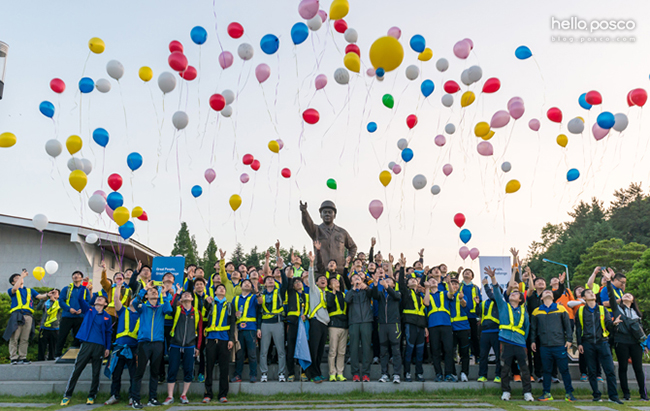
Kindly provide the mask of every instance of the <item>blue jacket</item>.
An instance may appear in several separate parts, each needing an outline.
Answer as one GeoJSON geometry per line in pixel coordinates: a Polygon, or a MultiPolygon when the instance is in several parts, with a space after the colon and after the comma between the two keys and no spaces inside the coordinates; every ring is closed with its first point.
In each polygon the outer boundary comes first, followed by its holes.
{"type": "Polygon", "coordinates": [[[503,294],[499,292],[493,292],[498,309],[499,314],[500,326],[506,326],[510,325],[510,310],[513,310],[513,318],[514,324],[519,324],[522,315],[524,315],[524,323],[522,328],[524,331],[524,335],[513,331],[505,329],[500,329],[499,334],[499,340],[503,342],[523,347],[526,347],[526,339],[529,328],[529,317],[524,305],[520,305],[515,309],[505,300],[503,294]]]}
{"type": "Polygon", "coordinates": [[[163,297],[163,305],[152,306],[148,301],[141,303],[146,293],[146,289],[142,289],[137,297],[134,301],[133,304],[140,316],[140,321],[138,333],[138,342],[144,341],[149,342],[162,342],[165,340],[164,325],[164,318],[165,314],[171,314],[173,310],[170,303],[171,297],[163,297]]]}
{"type": "Polygon", "coordinates": [[[82,315],[84,315],[82,324],[76,336],[80,341],[91,343],[96,343],[104,346],[106,350],[110,349],[112,333],[112,321],[110,315],[104,311],[100,314],[83,299],[81,294],[79,294],[78,303],[82,312],[82,315]]]}
{"type": "Polygon", "coordinates": [[[62,289],[60,294],[59,303],[62,309],[62,318],[83,318],[85,314],[71,314],[69,310],[72,308],[76,310],[82,309],[79,300],[79,295],[84,295],[83,299],[87,302],[90,301],[91,294],[84,285],[74,286],[72,282],[73,287],[70,291],[70,286],[67,286],[62,289]]]}

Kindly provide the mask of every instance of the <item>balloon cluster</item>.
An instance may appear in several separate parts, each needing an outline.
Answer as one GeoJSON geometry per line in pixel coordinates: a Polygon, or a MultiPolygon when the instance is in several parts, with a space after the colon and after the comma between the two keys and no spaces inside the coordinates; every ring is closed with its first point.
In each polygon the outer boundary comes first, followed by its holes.
{"type": "MultiPolygon", "coordinates": [[[[464,260],[469,256],[474,261],[479,255],[479,250],[476,248],[469,249],[467,246],[462,246],[459,250],[460,257],[464,260]]],[[[461,213],[456,213],[453,218],[454,222],[458,228],[462,228],[466,221],[466,217],[461,213]]],[[[461,240],[465,245],[469,242],[472,236],[470,230],[466,229],[462,229],[459,235],[461,240]]]]}

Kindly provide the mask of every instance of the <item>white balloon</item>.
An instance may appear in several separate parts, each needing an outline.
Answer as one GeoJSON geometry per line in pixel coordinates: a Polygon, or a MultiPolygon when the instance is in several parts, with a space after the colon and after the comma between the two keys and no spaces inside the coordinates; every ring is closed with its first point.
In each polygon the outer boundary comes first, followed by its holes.
{"type": "Polygon", "coordinates": [[[249,60],[253,57],[254,53],[254,50],[252,46],[248,43],[243,43],[238,47],[237,51],[240,58],[245,61],[249,60]]]}
{"type": "Polygon", "coordinates": [[[418,174],[413,178],[412,183],[415,189],[419,190],[425,187],[427,183],[427,180],[425,176],[421,174],[418,174]]]}
{"type": "Polygon", "coordinates": [[[173,114],[172,119],[172,123],[177,130],[181,130],[183,129],[188,125],[189,119],[188,115],[184,112],[182,111],[178,111],[173,114]]]}
{"type": "MultiPolygon", "coordinates": [[[[408,143],[407,139],[403,138],[402,138],[397,142],[397,146],[399,150],[403,150],[407,148],[408,147],[408,143]]],[[[390,167],[391,169],[393,168],[391,167],[390,167]]]]}
{"type": "Polygon", "coordinates": [[[344,39],[349,43],[356,43],[358,39],[358,34],[356,30],[352,28],[348,28],[344,33],[344,39]]]}
{"type": "Polygon", "coordinates": [[[420,70],[419,69],[416,65],[411,65],[406,68],[406,75],[407,79],[412,80],[414,80],[418,78],[420,70]]]}
{"type": "Polygon", "coordinates": [[[89,198],[88,202],[89,208],[94,212],[98,214],[100,214],[105,211],[106,203],[106,201],[102,195],[98,194],[94,194],[89,198]]]}
{"type": "Polygon", "coordinates": [[[615,114],[615,123],[613,127],[612,128],[616,131],[620,132],[624,131],[627,127],[629,123],[628,117],[623,113],[619,113],[615,114]]]}
{"type": "Polygon", "coordinates": [[[568,131],[573,134],[578,134],[582,133],[584,129],[584,125],[583,121],[579,118],[573,118],[568,122],[567,127],[568,131]]]}
{"type": "Polygon", "coordinates": [[[385,76],[376,76],[377,81],[382,82],[384,81],[385,76]]]}
{"type": "Polygon", "coordinates": [[[85,240],[87,243],[92,244],[96,243],[98,240],[98,235],[94,233],[91,233],[86,236],[85,240]]]}
{"type": "Polygon", "coordinates": [[[68,167],[70,171],[81,170],[83,171],[83,164],[82,159],[73,157],[72,157],[68,160],[67,164],[67,168],[68,167]]]}
{"type": "Polygon", "coordinates": [[[226,105],[232,104],[233,103],[235,99],[235,95],[233,91],[228,89],[224,90],[223,91],[221,94],[224,98],[226,102],[226,105]]]}
{"type": "Polygon", "coordinates": [[[173,73],[168,72],[164,72],[159,75],[158,81],[158,85],[162,92],[166,94],[174,90],[176,86],[176,78],[173,73]]]}
{"type": "Polygon", "coordinates": [[[349,80],[349,72],[344,68],[339,68],[335,70],[334,74],[334,78],[337,83],[343,85],[348,84],[349,80]]]}
{"type": "Polygon", "coordinates": [[[445,58],[441,58],[437,60],[436,65],[437,70],[441,72],[445,72],[449,67],[449,63],[445,58]]]}
{"type": "Polygon", "coordinates": [[[38,214],[33,217],[32,221],[34,226],[37,230],[42,232],[47,226],[49,222],[47,217],[43,214],[38,214]]]}
{"type": "Polygon", "coordinates": [[[82,165],[82,172],[83,170],[86,175],[89,175],[93,169],[92,164],[90,160],[85,158],[83,158],[81,159],[82,165]]]}
{"type": "Polygon", "coordinates": [[[45,146],[45,150],[47,154],[54,158],[61,154],[62,150],[62,145],[59,141],[55,139],[51,139],[46,142],[45,146]]]}
{"type": "Polygon", "coordinates": [[[453,104],[453,100],[454,102],[453,96],[450,94],[444,94],[441,99],[442,104],[446,107],[451,107],[453,104]]]}
{"type": "Polygon", "coordinates": [[[119,80],[124,74],[124,68],[122,64],[118,61],[116,60],[111,60],[107,63],[106,70],[108,74],[108,75],[116,80],[119,80]]]}
{"type": "Polygon", "coordinates": [[[475,66],[471,66],[468,70],[468,74],[469,78],[472,83],[479,81],[482,77],[482,70],[480,66],[474,65],[475,66]]]}
{"type": "Polygon", "coordinates": [[[461,78],[460,76],[461,81],[463,84],[468,86],[472,84],[472,82],[469,77],[469,73],[468,69],[465,69],[461,74],[461,78]]]}
{"type": "Polygon", "coordinates": [[[316,31],[320,29],[322,25],[322,21],[321,17],[317,14],[317,15],[307,21],[307,25],[311,31],[316,31]]]}
{"type": "Polygon", "coordinates": [[[388,166],[389,169],[392,170],[396,164],[394,161],[391,161],[388,166]]]}
{"type": "Polygon", "coordinates": [[[110,91],[111,89],[111,84],[109,80],[105,79],[101,78],[103,79],[98,79],[96,83],[95,84],[96,89],[100,92],[102,93],[106,93],[110,91]]]}
{"type": "Polygon", "coordinates": [[[232,106],[228,105],[227,105],[220,111],[221,115],[225,117],[229,117],[232,115],[233,111],[232,106]]]}
{"type": "Polygon", "coordinates": [[[454,134],[454,133],[456,130],[455,124],[449,123],[445,126],[445,132],[448,134],[454,134]]]}
{"type": "Polygon", "coordinates": [[[431,192],[434,196],[435,195],[439,194],[441,190],[440,186],[436,185],[433,185],[431,188],[431,192]]]}
{"type": "Polygon", "coordinates": [[[501,166],[502,171],[507,173],[508,172],[511,170],[511,165],[510,163],[506,161],[507,162],[503,162],[501,166]]]}
{"type": "Polygon", "coordinates": [[[45,263],[44,268],[47,273],[51,275],[57,272],[59,267],[57,262],[52,260],[50,260],[45,263]]]}

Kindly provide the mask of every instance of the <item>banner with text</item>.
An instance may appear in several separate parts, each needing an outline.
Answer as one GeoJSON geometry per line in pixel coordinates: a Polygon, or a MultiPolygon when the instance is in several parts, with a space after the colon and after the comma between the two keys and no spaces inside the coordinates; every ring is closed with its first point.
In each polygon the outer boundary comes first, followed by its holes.
{"type": "MultiPolygon", "coordinates": [[[[495,270],[495,277],[504,292],[511,277],[511,256],[479,256],[479,260],[481,279],[488,277],[485,273],[485,268],[490,267],[495,270]]],[[[483,290],[482,294],[484,299],[488,297],[483,290]]],[[[488,278],[490,285],[492,281],[488,278]]]]}
{"type": "Polygon", "coordinates": [[[170,257],[157,256],[153,258],[152,267],[152,273],[151,278],[156,285],[162,285],[162,280],[164,275],[169,272],[173,274],[175,279],[175,284],[183,285],[185,262],[185,257],[180,256],[170,257]]]}

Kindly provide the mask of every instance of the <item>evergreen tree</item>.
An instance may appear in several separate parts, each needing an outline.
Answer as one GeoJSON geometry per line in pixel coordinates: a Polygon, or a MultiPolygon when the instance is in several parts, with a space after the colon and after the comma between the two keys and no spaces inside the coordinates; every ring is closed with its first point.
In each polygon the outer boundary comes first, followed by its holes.
{"type": "Polygon", "coordinates": [[[214,267],[218,259],[217,254],[218,249],[213,237],[211,237],[207,246],[204,252],[203,257],[201,260],[201,264],[204,269],[207,278],[210,278],[216,271],[214,267]]]}
{"type": "Polygon", "coordinates": [[[623,240],[615,238],[599,241],[589,248],[586,251],[581,257],[582,263],[577,266],[571,280],[573,287],[580,285],[584,285],[589,277],[592,273],[595,267],[600,266],[611,267],[614,271],[625,273],[631,271],[635,263],[639,261],[642,255],[647,248],[645,245],[634,243],[625,244],[623,240]]]}
{"type": "Polygon", "coordinates": [[[231,254],[229,261],[233,262],[234,266],[235,264],[235,270],[241,264],[246,262],[246,260],[243,248],[241,244],[242,243],[237,243],[235,248],[231,254]]]}
{"type": "Polygon", "coordinates": [[[197,264],[198,260],[198,252],[196,243],[194,236],[190,236],[189,230],[186,222],[182,222],[181,227],[175,238],[174,246],[171,252],[172,256],[180,255],[184,256],[186,260],[186,265],[197,264]]]}
{"type": "Polygon", "coordinates": [[[642,255],[640,259],[635,263],[633,268],[630,272],[626,273],[627,280],[626,291],[631,292],[633,295],[640,311],[644,314],[643,319],[643,324],[646,331],[650,330],[650,306],[650,281],[648,280],[650,277],[650,249],[647,249],[642,255]]]}

